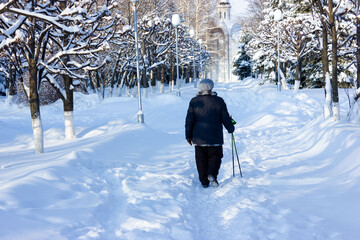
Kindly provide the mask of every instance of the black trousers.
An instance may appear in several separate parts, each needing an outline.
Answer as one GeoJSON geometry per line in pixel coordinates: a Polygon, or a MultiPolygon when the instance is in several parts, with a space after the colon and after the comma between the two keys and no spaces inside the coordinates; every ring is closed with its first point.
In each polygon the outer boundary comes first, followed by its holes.
{"type": "Polygon", "coordinates": [[[195,156],[197,168],[199,176],[199,179],[202,184],[205,185],[209,184],[208,175],[212,175],[216,180],[218,175],[221,164],[221,160],[223,156],[223,151],[222,146],[208,147],[195,146],[195,156]]]}

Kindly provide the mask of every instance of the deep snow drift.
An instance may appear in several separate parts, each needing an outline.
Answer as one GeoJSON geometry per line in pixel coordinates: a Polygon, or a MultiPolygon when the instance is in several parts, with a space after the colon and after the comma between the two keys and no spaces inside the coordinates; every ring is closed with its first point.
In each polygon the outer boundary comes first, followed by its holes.
{"type": "MultiPolygon", "coordinates": [[[[298,94],[291,91],[276,92],[276,86],[266,85],[259,86],[259,80],[250,79],[239,83],[215,83],[215,90],[227,103],[229,111],[237,122],[235,134],[244,177],[240,178],[236,168],[236,177],[232,178],[231,146],[230,135],[225,133],[224,157],[219,177],[220,188],[203,189],[198,181],[194,160],[194,149],[188,145],[184,138],[184,120],[189,101],[198,91],[190,84],[182,89],[182,98],[177,98],[175,94],[153,95],[143,101],[145,124],[137,125],[137,99],[128,97],[110,98],[102,101],[95,95],[76,95],[75,120],[77,139],[66,141],[64,135],[62,102],[41,108],[45,137],[45,154],[34,155],[30,114],[27,107],[7,106],[4,98],[0,98],[0,240],[15,239],[115,239],[248,240],[302,240],[306,239],[329,240],[360,240],[360,126],[349,123],[344,120],[337,122],[322,119],[323,90],[301,90],[298,94]]],[[[341,119],[345,119],[347,103],[346,95],[341,91],[341,119]]]]}

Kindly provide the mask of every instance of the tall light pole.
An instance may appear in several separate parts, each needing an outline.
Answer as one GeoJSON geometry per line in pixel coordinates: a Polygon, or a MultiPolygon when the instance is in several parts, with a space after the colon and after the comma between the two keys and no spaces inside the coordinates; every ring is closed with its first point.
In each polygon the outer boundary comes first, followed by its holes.
{"type": "Polygon", "coordinates": [[[131,1],[133,5],[134,17],[134,22],[135,36],[136,54],[136,58],[137,76],[138,96],[138,105],[139,109],[138,114],[138,123],[144,123],[144,115],[142,110],[141,95],[140,77],[139,62],[139,56],[138,37],[137,18],[136,4],[137,4],[139,0],[129,0],[131,1]]]}
{"type": "Polygon", "coordinates": [[[199,39],[198,41],[200,48],[200,72],[199,70],[200,74],[200,80],[203,76],[202,71],[202,39],[199,39]]]}
{"type": "Polygon", "coordinates": [[[274,13],[274,19],[278,22],[277,26],[278,36],[278,47],[277,45],[278,51],[278,91],[281,91],[281,84],[280,67],[280,30],[279,28],[280,22],[282,19],[282,11],[279,9],[277,9],[274,13]]]}
{"type": "Polygon", "coordinates": [[[181,23],[181,20],[179,15],[178,14],[174,14],[172,17],[172,23],[175,27],[176,39],[176,64],[177,76],[176,81],[177,91],[177,95],[179,96],[181,95],[180,90],[179,73],[179,68],[178,45],[178,25],[182,24],[181,23]]]}
{"type": "MultiPolygon", "coordinates": [[[[194,85],[195,89],[197,87],[196,72],[196,66],[195,55],[194,44],[192,48],[193,58],[193,75],[194,85]]],[[[195,32],[192,28],[189,33],[191,38],[194,38],[195,36],[195,32]]]]}

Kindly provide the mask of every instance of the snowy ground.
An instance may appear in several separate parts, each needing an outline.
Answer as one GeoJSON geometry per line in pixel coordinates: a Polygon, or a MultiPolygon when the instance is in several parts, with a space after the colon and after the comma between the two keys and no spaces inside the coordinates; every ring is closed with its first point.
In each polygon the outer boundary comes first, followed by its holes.
{"type": "MultiPolygon", "coordinates": [[[[190,98],[198,91],[190,85],[182,89],[182,97],[178,98],[174,94],[154,95],[142,100],[146,125],[136,124],[137,99],[124,97],[99,100],[97,96],[76,96],[75,121],[78,139],[65,141],[61,101],[41,109],[45,136],[45,154],[34,155],[31,125],[28,108],[8,107],[0,97],[0,240],[83,239],[110,239],[243,240],[262,240],[266,239],[285,240],[360,240],[360,127],[342,120],[338,122],[324,121],[322,117],[323,90],[303,90],[296,94],[291,91],[277,92],[275,86],[267,85],[259,86],[257,80],[249,80],[241,83],[216,83],[214,90],[227,101],[229,111],[238,122],[235,134],[244,177],[240,178],[236,168],[236,177],[232,178],[231,146],[229,134],[225,134],[224,157],[219,179],[220,187],[203,189],[198,181],[194,160],[194,149],[187,144],[184,138],[184,120],[190,98]]],[[[342,119],[345,119],[347,101],[345,93],[341,90],[342,119]]]]}

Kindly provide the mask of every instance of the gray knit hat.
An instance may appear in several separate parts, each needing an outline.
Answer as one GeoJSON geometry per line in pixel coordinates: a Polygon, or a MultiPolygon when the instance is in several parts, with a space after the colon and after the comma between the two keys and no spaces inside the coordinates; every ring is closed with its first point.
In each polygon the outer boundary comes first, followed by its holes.
{"type": "Polygon", "coordinates": [[[201,80],[199,84],[199,88],[201,92],[211,91],[212,90],[214,86],[214,82],[210,79],[205,79],[201,80]]]}

